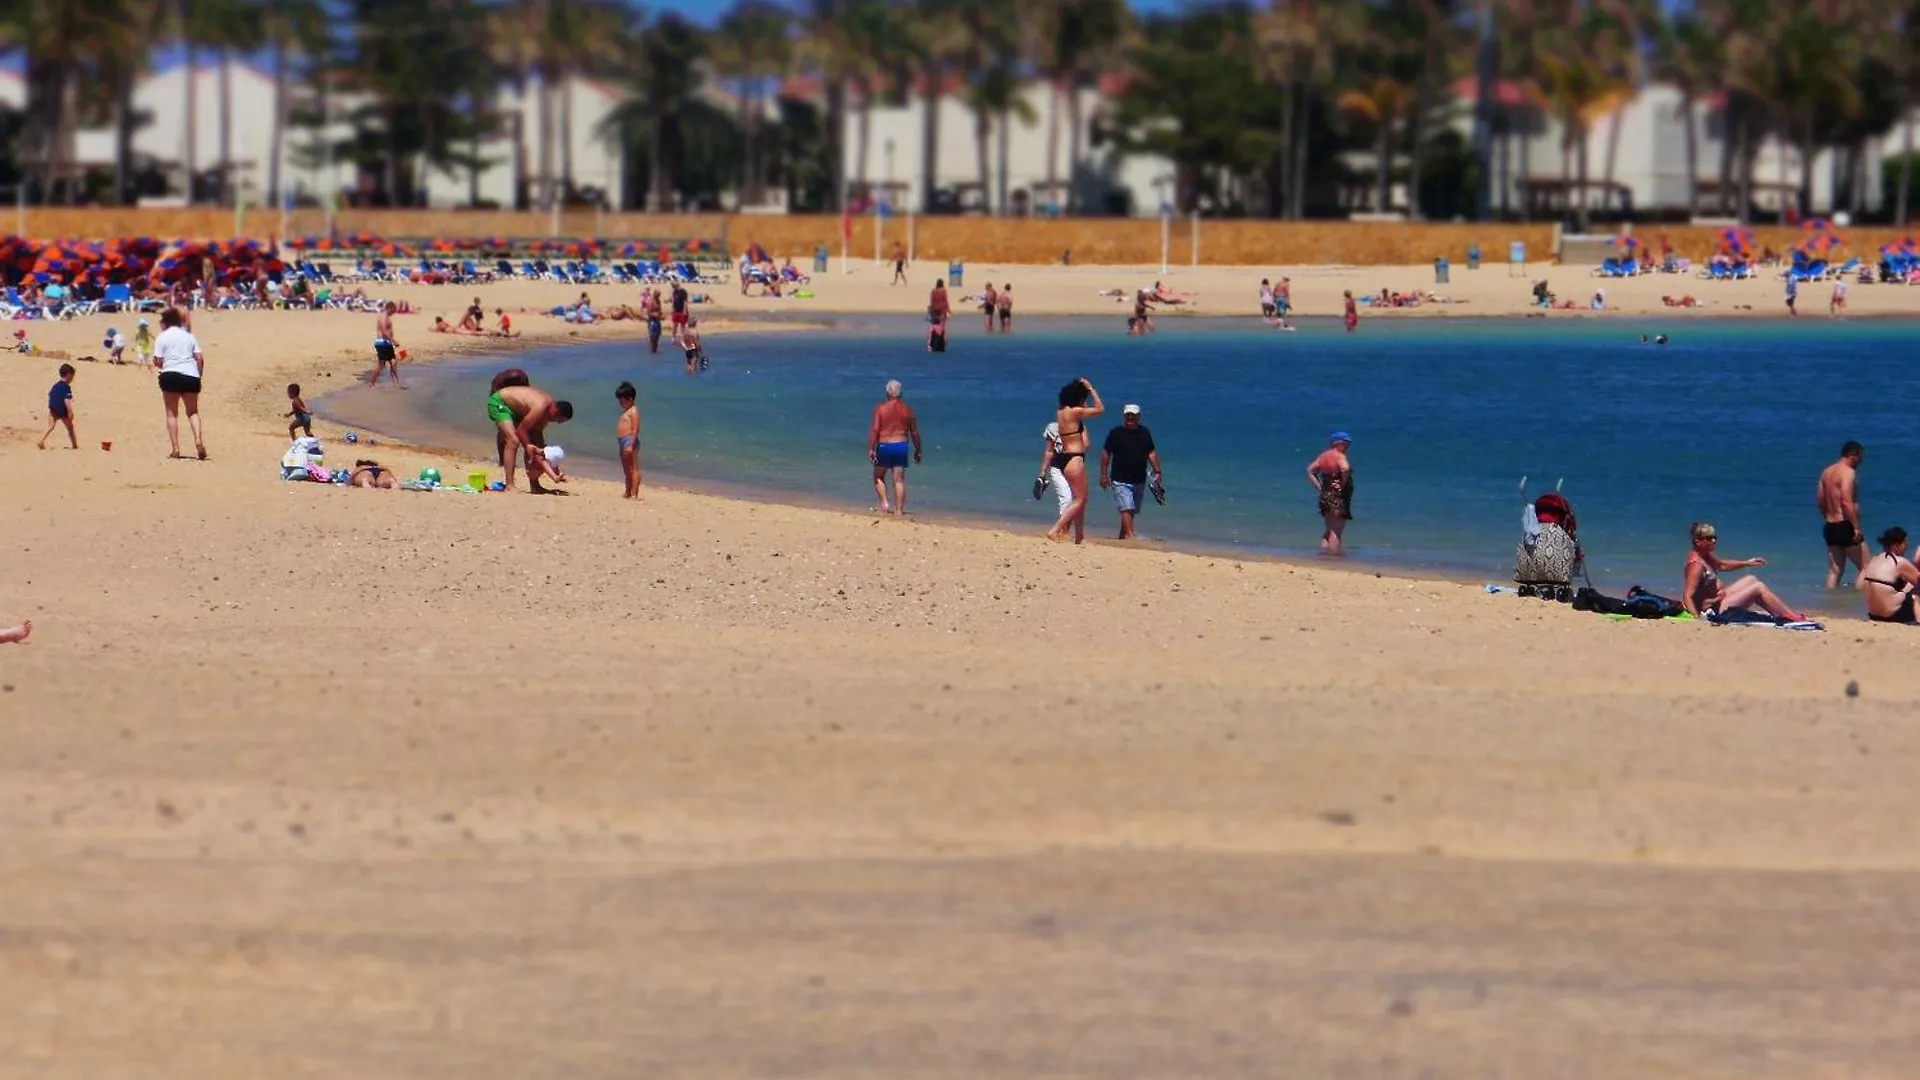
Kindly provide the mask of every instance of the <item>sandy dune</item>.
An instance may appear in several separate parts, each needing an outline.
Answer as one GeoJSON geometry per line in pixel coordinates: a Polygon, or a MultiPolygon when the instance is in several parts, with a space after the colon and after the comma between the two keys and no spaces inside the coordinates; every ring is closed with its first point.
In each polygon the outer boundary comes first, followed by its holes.
{"type": "MultiPolygon", "coordinates": [[[[1920,1052],[1920,877],[1916,639],[1900,628],[1845,622],[1825,635],[1610,622],[1438,582],[1097,546],[1065,551],[1034,538],[735,502],[656,488],[638,505],[590,483],[568,500],[351,491],[276,481],[287,380],[324,391],[363,368],[371,316],[237,312],[195,320],[209,353],[209,463],[169,461],[151,376],[80,363],[81,452],[33,449],[54,360],[0,358],[0,493],[16,551],[0,581],[0,620],[35,619],[33,643],[0,652],[0,1075],[44,1077],[1400,1077],[1908,1077],[1920,1052]]],[[[1070,310],[1125,272],[1017,271],[1023,311],[1070,310]]],[[[105,317],[31,329],[41,346],[89,352],[105,317]]],[[[896,310],[857,274],[808,308],[896,310]]],[[[566,287],[486,286],[487,306],[551,303],[566,287]]],[[[464,344],[431,337],[417,315],[400,326],[416,357],[464,344]]],[[[392,288],[451,314],[474,290],[392,288]]],[[[1240,286],[1225,273],[1171,283],[1223,296],[1240,286]]],[[[720,315],[777,306],[715,289],[720,315]]],[[[409,472],[430,458],[381,446],[388,463],[409,472]]],[[[528,332],[557,341],[566,329],[528,316],[528,332]]]]}

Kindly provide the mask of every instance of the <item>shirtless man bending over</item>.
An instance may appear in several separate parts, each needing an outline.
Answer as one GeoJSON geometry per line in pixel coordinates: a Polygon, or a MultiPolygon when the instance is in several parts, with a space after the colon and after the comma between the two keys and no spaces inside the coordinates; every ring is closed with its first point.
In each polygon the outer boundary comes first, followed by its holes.
{"type": "Polygon", "coordinates": [[[910,445],[912,463],[921,462],[922,443],[914,412],[902,399],[902,387],[898,380],[890,380],[885,387],[885,400],[875,407],[870,427],[869,454],[879,508],[884,513],[905,515],[907,502],[906,472],[910,445]],[[892,474],[894,499],[889,503],[886,479],[890,470],[892,474]]]}
{"type": "Polygon", "coordinates": [[[556,466],[546,460],[544,452],[546,427],[550,423],[565,423],[571,419],[574,411],[570,401],[556,401],[543,391],[525,384],[504,386],[492,392],[487,403],[487,414],[498,430],[503,450],[502,457],[506,490],[513,491],[516,451],[524,450],[531,493],[539,494],[556,493],[541,487],[540,478],[544,473],[559,483],[566,479],[556,466]]]}
{"type": "Polygon", "coordinates": [[[1854,564],[1857,578],[1864,565],[1864,539],[1860,523],[1857,496],[1857,469],[1864,456],[1864,449],[1857,441],[1849,441],[1843,447],[1839,459],[1824,469],[1818,481],[1817,504],[1823,518],[1823,536],[1827,549],[1828,569],[1826,583],[1828,589],[1838,588],[1848,560],[1854,564]]]}

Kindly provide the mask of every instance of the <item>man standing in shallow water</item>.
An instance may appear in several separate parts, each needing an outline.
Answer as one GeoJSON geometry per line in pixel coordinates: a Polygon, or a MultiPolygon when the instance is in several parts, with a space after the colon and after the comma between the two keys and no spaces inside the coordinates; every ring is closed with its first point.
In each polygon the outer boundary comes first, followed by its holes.
{"type": "Polygon", "coordinates": [[[1838,588],[1847,562],[1854,563],[1857,578],[1864,565],[1864,539],[1860,523],[1857,496],[1857,470],[1864,457],[1864,448],[1856,441],[1849,441],[1843,446],[1839,459],[1824,469],[1818,481],[1817,504],[1823,518],[1823,537],[1827,550],[1828,569],[1826,583],[1828,589],[1838,588]]]}
{"type": "Polygon", "coordinates": [[[890,380],[885,387],[886,399],[875,407],[870,427],[869,458],[873,466],[874,486],[882,513],[906,514],[907,490],[905,476],[910,445],[912,462],[917,465],[921,460],[921,438],[914,412],[902,399],[902,386],[898,380],[890,380]],[[886,479],[890,470],[892,474],[894,499],[889,503],[886,479]]]}

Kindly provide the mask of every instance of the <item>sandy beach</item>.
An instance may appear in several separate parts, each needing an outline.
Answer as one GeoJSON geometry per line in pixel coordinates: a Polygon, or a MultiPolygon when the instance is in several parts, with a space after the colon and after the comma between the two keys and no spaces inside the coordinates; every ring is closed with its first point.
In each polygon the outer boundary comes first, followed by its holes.
{"type": "MultiPolygon", "coordinates": [[[[30,644],[0,647],[0,1000],[0,1075],[46,1077],[1274,1077],[1906,1077],[1920,1051],[1920,878],[1916,640],[1911,629],[1845,621],[1820,634],[1610,621],[1445,582],[1396,579],[1333,565],[1238,561],[736,501],[651,486],[639,504],[585,480],[564,500],[354,490],[278,481],[288,381],[319,397],[367,370],[373,315],[218,311],[193,319],[207,353],[207,462],[169,460],[155,380],[134,368],[76,361],[80,451],[35,449],[57,358],[0,357],[0,491],[17,549],[0,581],[0,625],[34,620],[30,644]]],[[[1613,317],[1667,313],[1660,295],[1691,291],[1710,315],[1779,314],[1779,281],[1595,280],[1574,267],[1509,278],[1495,265],[1434,288],[1431,267],[1293,272],[1297,312],[1334,316],[1340,290],[1435,289],[1462,301],[1392,315],[1519,315],[1540,276],[1565,298],[1605,286],[1613,317]]],[[[806,300],[741,299],[735,286],[711,286],[710,337],[763,313],[917,312],[938,266],[914,267],[912,288],[886,288],[892,268],[835,265],[806,300]]],[[[1160,268],[968,268],[965,291],[1011,279],[1021,313],[1123,314],[1101,291],[1150,284],[1160,268]]],[[[473,296],[514,311],[570,300],[574,286],[371,286],[422,309],[397,325],[417,363],[500,346],[426,331],[473,296]]],[[[1201,314],[1251,314],[1259,278],[1289,270],[1170,269],[1201,314]]],[[[122,315],[25,325],[39,347],[87,357],[122,315]]],[[[638,333],[515,314],[523,346],[638,333]]],[[[1855,285],[1854,314],[1920,312],[1920,290],[1855,285]]],[[[373,455],[402,473],[460,464],[422,448],[381,445],[373,455]]],[[[1826,285],[1801,297],[1824,318],[1826,285]]],[[[600,307],[636,297],[590,289],[600,307]]]]}

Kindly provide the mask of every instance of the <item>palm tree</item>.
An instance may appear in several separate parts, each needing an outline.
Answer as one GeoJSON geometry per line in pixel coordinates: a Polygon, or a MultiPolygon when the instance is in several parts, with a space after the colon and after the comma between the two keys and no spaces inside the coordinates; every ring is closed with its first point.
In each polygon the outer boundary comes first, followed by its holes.
{"type": "Polygon", "coordinates": [[[626,39],[622,69],[633,96],[608,118],[609,133],[619,131],[625,137],[644,132],[647,138],[651,179],[648,208],[659,213],[672,209],[678,187],[676,165],[682,146],[681,117],[695,99],[702,82],[701,69],[705,54],[705,41],[698,29],[677,14],[668,14],[626,39]]]}
{"type": "Polygon", "coordinates": [[[1373,133],[1377,163],[1376,211],[1385,213],[1391,210],[1391,175],[1393,156],[1393,137],[1395,126],[1406,115],[1411,95],[1405,86],[1390,76],[1376,75],[1367,80],[1360,88],[1341,94],[1336,104],[1340,112],[1363,125],[1373,133]]]}
{"type": "Polygon", "coordinates": [[[1041,0],[1021,5],[1027,13],[1028,48],[1049,86],[1046,180],[1050,193],[1059,193],[1058,161],[1061,102],[1065,101],[1069,139],[1067,213],[1078,211],[1079,177],[1082,168],[1083,94],[1123,56],[1133,24],[1131,13],[1124,0],[1041,0]]]}
{"type": "Polygon", "coordinates": [[[995,117],[999,107],[1014,95],[1017,85],[1012,27],[1013,9],[1009,0],[971,0],[960,5],[957,15],[962,35],[960,40],[961,62],[969,86],[963,98],[975,117],[974,133],[982,199],[993,211],[1004,212],[1005,207],[993,205],[989,147],[995,117]]]}
{"type": "Polygon", "coordinates": [[[736,81],[739,116],[745,144],[736,202],[743,205],[756,204],[762,201],[758,155],[767,81],[778,76],[787,65],[790,52],[791,19],[787,9],[769,0],[743,0],[725,15],[712,41],[715,70],[736,81]]]}
{"type": "Polygon", "coordinates": [[[1600,57],[1587,47],[1589,27],[1562,27],[1544,34],[1548,47],[1539,58],[1545,98],[1562,126],[1562,179],[1582,233],[1588,229],[1590,220],[1590,204],[1587,193],[1589,174],[1588,149],[1593,122],[1616,112],[1631,89],[1613,78],[1600,57]]]}
{"type": "Polygon", "coordinates": [[[289,114],[288,80],[290,64],[295,56],[316,57],[328,46],[329,23],[325,9],[318,0],[271,0],[263,6],[261,31],[270,46],[274,85],[273,125],[270,138],[267,189],[268,197],[275,207],[284,205],[281,170],[282,151],[289,114]]]}
{"type": "Polygon", "coordinates": [[[1675,87],[1679,96],[1677,112],[1683,131],[1689,215],[1698,211],[1698,138],[1696,114],[1700,102],[1717,86],[1724,61],[1724,46],[1697,13],[1689,11],[1658,24],[1654,50],[1655,72],[1675,87]]]}
{"type": "Polygon", "coordinates": [[[1896,198],[1895,223],[1903,228],[1907,225],[1915,139],[1914,109],[1920,93],[1920,2],[1907,0],[1893,11],[1894,23],[1888,47],[1894,58],[1894,68],[1898,74],[1902,143],[1896,198]]]}

